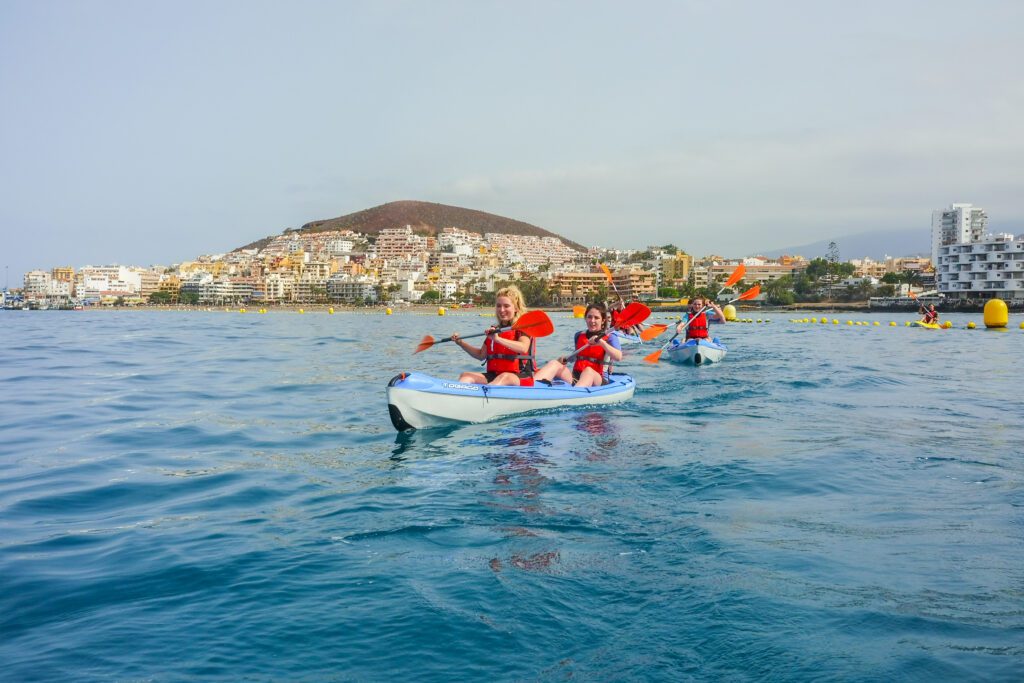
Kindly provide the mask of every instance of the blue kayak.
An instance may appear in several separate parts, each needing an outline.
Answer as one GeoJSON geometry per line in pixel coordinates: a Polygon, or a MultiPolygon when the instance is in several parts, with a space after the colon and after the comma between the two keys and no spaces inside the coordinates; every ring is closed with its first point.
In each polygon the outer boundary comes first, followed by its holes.
{"type": "Polygon", "coordinates": [[[400,431],[462,423],[480,423],[508,416],[532,411],[570,406],[585,406],[615,403],[628,400],[634,395],[635,385],[633,378],[626,374],[612,373],[610,382],[602,386],[579,388],[556,379],[551,385],[539,384],[531,387],[515,386],[495,386],[463,383],[434,377],[421,373],[411,372],[398,375],[391,380],[387,387],[388,408],[393,425],[400,431]]]}
{"type": "Polygon", "coordinates": [[[723,359],[728,351],[727,347],[716,338],[712,339],[691,339],[681,342],[677,339],[673,341],[666,351],[669,360],[676,363],[699,365],[717,362],[723,359]]]}

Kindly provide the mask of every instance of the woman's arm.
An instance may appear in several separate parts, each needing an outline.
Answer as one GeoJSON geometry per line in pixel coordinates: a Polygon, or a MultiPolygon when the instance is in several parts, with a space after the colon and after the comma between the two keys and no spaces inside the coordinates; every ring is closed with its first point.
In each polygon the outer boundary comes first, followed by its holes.
{"type": "Polygon", "coordinates": [[[465,351],[474,358],[478,360],[485,360],[486,354],[484,346],[478,347],[473,346],[461,339],[459,337],[457,333],[453,333],[451,336],[454,343],[465,351]]]}
{"type": "Polygon", "coordinates": [[[622,358],[622,352],[619,347],[611,343],[604,337],[600,337],[597,342],[604,350],[606,355],[614,362],[620,362],[622,358]]]}

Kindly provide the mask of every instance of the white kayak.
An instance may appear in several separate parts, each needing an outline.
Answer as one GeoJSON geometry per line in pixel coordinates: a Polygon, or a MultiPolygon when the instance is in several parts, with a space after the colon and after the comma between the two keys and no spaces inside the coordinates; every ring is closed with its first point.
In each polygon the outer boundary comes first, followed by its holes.
{"type": "Polygon", "coordinates": [[[387,388],[388,408],[393,425],[400,431],[464,423],[479,423],[531,411],[571,406],[585,406],[616,403],[630,399],[634,394],[635,382],[628,374],[612,373],[610,383],[602,386],[581,388],[556,380],[551,385],[539,384],[531,387],[513,386],[496,386],[462,383],[433,377],[422,373],[411,372],[399,374],[390,381],[387,388]]]}
{"type": "Polygon", "coordinates": [[[726,346],[720,342],[718,338],[712,339],[690,339],[683,342],[675,339],[665,352],[669,360],[676,363],[699,365],[717,362],[724,358],[728,350],[726,346]]]}

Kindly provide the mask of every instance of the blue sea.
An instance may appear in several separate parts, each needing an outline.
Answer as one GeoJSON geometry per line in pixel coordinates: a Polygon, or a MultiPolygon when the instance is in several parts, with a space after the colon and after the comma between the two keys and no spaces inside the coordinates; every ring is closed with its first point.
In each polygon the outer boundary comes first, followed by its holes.
{"type": "MultiPolygon", "coordinates": [[[[411,355],[421,336],[480,332],[491,320],[474,311],[437,315],[306,312],[242,313],[219,311],[0,311],[0,679],[12,681],[623,681],[1021,681],[1024,673],[1024,412],[1019,315],[1004,332],[963,328],[981,315],[949,315],[956,328],[938,332],[902,326],[908,315],[832,314],[843,325],[799,324],[776,312],[770,323],[730,324],[713,329],[731,349],[723,363],[695,368],[639,361],[654,345],[632,351],[620,369],[634,374],[639,388],[632,401],[604,408],[560,410],[484,424],[397,434],[388,419],[384,386],[400,370],[454,377],[477,364],[449,343],[411,355]]],[[[581,321],[553,312],[557,332],[539,343],[542,359],[565,351],[581,321]]]]}

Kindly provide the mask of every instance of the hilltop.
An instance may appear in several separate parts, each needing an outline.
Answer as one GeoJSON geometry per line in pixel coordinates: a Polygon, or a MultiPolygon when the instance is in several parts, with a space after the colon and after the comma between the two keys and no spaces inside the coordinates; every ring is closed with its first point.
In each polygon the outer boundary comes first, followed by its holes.
{"type": "MultiPolygon", "coordinates": [[[[310,233],[340,230],[346,230],[373,235],[379,234],[382,229],[409,226],[419,235],[436,235],[444,228],[453,227],[478,233],[495,233],[557,238],[570,247],[582,252],[588,251],[586,247],[535,225],[481,211],[436,203],[404,200],[392,202],[339,217],[312,221],[297,229],[286,232],[310,233]]],[[[238,249],[261,248],[270,242],[271,237],[267,237],[238,249]]]]}

